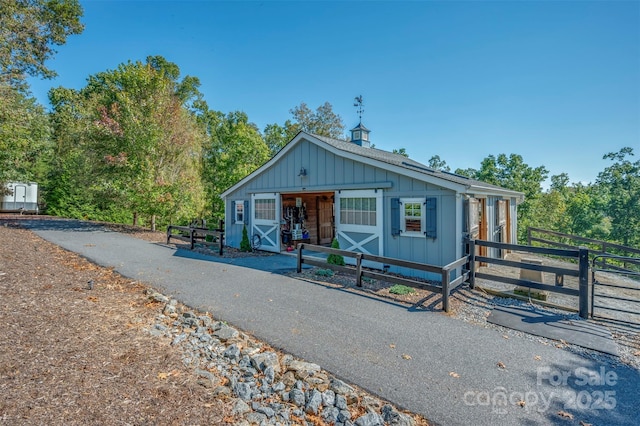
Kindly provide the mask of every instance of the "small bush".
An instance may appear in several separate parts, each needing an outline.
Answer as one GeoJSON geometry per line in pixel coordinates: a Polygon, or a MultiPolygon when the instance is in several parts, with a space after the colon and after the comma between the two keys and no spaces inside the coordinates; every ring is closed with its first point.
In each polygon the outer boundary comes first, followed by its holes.
{"type": "Polygon", "coordinates": [[[396,285],[392,286],[389,290],[390,293],[400,295],[405,295],[415,293],[415,290],[412,288],[404,285],[400,285],[396,284],[396,285]]]}
{"type": "Polygon", "coordinates": [[[243,228],[242,235],[242,239],[240,245],[240,251],[244,252],[248,252],[252,251],[252,249],[248,236],[246,225],[244,225],[243,228]]]}
{"type": "Polygon", "coordinates": [[[334,275],[334,271],[330,269],[319,269],[315,271],[315,275],[326,277],[331,277],[334,275]]]}
{"type": "MultiPolygon", "coordinates": [[[[344,257],[340,255],[330,254],[327,259],[327,263],[330,264],[342,266],[346,265],[345,264],[344,257]]],[[[334,238],[331,245],[331,248],[340,249],[339,243],[337,239],[338,238],[334,238]]]]}

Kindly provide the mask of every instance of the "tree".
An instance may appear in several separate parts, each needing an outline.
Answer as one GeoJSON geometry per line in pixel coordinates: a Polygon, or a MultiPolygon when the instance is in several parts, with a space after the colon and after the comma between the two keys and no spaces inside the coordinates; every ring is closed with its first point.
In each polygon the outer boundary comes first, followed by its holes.
{"type": "Polygon", "coordinates": [[[303,131],[321,136],[325,136],[337,139],[342,138],[345,131],[345,127],[340,116],[333,112],[332,106],[328,101],[318,107],[314,113],[303,101],[300,105],[290,110],[294,120],[293,124],[297,126],[298,131],[303,131]]]}
{"type": "Polygon", "coordinates": [[[43,108],[37,104],[35,99],[27,96],[16,88],[0,84],[0,196],[6,191],[6,183],[10,181],[36,181],[42,184],[46,174],[45,161],[50,155],[50,128],[48,120],[43,108]]]}
{"type": "Polygon", "coordinates": [[[264,141],[269,149],[271,158],[278,153],[299,131],[299,127],[289,120],[284,123],[284,126],[281,126],[276,123],[266,125],[263,134],[264,141]]]}
{"type": "Polygon", "coordinates": [[[81,33],[84,28],[80,21],[83,11],[78,0],[2,0],[0,10],[0,85],[8,85],[24,88],[26,76],[49,78],[55,77],[56,73],[44,64],[56,53],[54,46],[64,45],[68,36],[81,33]]]}
{"type": "Polygon", "coordinates": [[[401,148],[397,149],[393,149],[392,153],[396,154],[401,155],[408,158],[409,157],[408,153],[407,153],[405,148],[401,148]]]}
{"type": "Polygon", "coordinates": [[[640,245],[640,160],[632,162],[630,158],[634,155],[632,147],[625,147],[619,151],[606,154],[602,159],[607,159],[615,162],[598,175],[596,181],[604,200],[603,206],[605,215],[611,220],[610,238],[627,246],[632,245],[636,246],[640,245]]]}
{"type": "Polygon", "coordinates": [[[196,95],[185,96],[179,90],[183,82],[178,81],[179,68],[159,57],[148,57],[146,63],[139,62],[122,64],[115,70],[99,73],[88,78],[88,86],[78,92],[65,89],[55,89],[49,94],[53,105],[58,166],[53,177],[60,187],[71,190],[71,194],[58,192],[53,200],[54,210],[70,215],[97,216],[106,220],[122,221],[125,214],[157,216],[166,222],[172,219],[187,220],[201,214],[204,204],[200,170],[201,146],[205,136],[192,113],[187,110],[185,103],[196,95]]]}
{"type": "Polygon", "coordinates": [[[270,150],[263,140],[257,127],[248,120],[248,116],[243,112],[236,111],[226,114],[216,111],[209,111],[200,118],[207,130],[208,139],[204,146],[203,155],[204,170],[203,179],[206,190],[207,199],[211,201],[210,212],[214,217],[224,217],[224,206],[220,194],[269,160],[270,150]]]}
{"type": "Polygon", "coordinates": [[[450,167],[446,164],[446,161],[442,160],[441,159],[439,155],[435,155],[430,158],[428,163],[429,167],[435,170],[439,170],[443,171],[448,172],[450,171],[450,167]]]}

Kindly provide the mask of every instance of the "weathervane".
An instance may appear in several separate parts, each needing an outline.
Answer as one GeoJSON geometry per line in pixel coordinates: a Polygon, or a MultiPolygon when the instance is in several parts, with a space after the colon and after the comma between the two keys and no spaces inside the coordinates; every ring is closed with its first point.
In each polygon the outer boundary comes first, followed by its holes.
{"type": "Polygon", "coordinates": [[[363,106],[363,99],[362,95],[355,97],[355,99],[354,106],[358,107],[357,111],[359,115],[359,118],[361,124],[362,118],[362,114],[364,111],[363,106]]]}

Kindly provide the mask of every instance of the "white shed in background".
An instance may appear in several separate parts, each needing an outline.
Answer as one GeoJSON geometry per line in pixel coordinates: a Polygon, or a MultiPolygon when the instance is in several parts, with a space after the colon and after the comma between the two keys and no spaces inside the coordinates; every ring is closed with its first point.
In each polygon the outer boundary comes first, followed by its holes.
{"type": "Polygon", "coordinates": [[[11,212],[38,213],[38,184],[33,182],[10,182],[5,185],[9,191],[9,195],[4,195],[0,204],[0,212],[11,212]]]}

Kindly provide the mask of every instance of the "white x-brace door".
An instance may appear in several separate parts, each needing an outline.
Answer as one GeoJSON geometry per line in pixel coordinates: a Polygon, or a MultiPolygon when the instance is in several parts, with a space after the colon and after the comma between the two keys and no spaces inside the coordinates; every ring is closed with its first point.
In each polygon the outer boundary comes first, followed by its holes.
{"type": "Polygon", "coordinates": [[[277,193],[269,193],[265,194],[252,194],[252,215],[251,236],[256,234],[260,236],[261,242],[260,250],[276,252],[280,252],[280,195],[277,193]]]}
{"type": "Polygon", "coordinates": [[[382,204],[383,196],[381,188],[376,190],[343,190],[336,193],[336,233],[341,249],[375,255],[383,255],[383,208],[382,204]]]}

